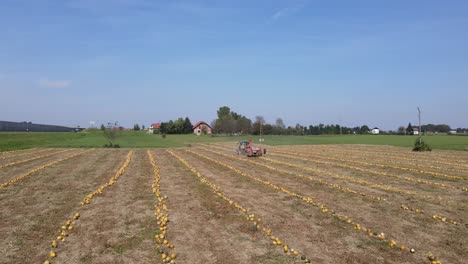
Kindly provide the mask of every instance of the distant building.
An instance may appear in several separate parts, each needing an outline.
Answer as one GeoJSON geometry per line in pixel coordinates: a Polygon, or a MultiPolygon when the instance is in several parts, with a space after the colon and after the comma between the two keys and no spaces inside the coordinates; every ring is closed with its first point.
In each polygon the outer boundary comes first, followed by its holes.
{"type": "Polygon", "coordinates": [[[371,130],[371,133],[374,135],[378,135],[380,132],[379,128],[375,127],[371,130]]]}
{"type": "Polygon", "coordinates": [[[148,133],[159,133],[159,131],[161,124],[159,123],[153,123],[148,130],[148,133]]]}
{"type": "Polygon", "coordinates": [[[212,127],[205,122],[203,121],[199,121],[192,127],[193,129],[193,133],[198,135],[205,134],[212,134],[212,127]]]}
{"type": "Polygon", "coordinates": [[[0,131],[13,132],[79,132],[84,130],[78,126],[76,127],[69,127],[53,125],[41,124],[37,124],[30,122],[18,122],[4,121],[0,121],[0,131]]]}

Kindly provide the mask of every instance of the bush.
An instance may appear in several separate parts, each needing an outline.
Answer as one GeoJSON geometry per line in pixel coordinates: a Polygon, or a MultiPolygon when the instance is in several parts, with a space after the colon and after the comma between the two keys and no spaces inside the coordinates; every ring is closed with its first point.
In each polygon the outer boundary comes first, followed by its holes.
{"type": "Polygon", "coordinates": [[[106,144],[102,147],[107,148],[120,148],[120,145],[119,144],[115,144],[109,143],[110,144],[106,144]]]}
{"type": "Polygon", "coordinates": [[[421,139],[417,139],[414,146],[413,151],[417,151],[421,152],[426,151],[430,151],[432,150],[430,146],[427,144],[421,139]]]}
{"type": "Polygon", "coordinates": [[[164,133],[161,135],[164,140],[166,138],[166,134],[164,133]]]}

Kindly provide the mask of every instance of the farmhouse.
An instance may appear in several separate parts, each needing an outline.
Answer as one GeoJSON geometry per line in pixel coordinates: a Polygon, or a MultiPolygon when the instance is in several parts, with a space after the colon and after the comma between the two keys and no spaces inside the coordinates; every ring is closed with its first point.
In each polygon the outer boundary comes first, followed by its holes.
{"type": "Polygon", "coordinates": [[[212,127],[205,122],[203,121],[199,121],[192,127],[193,129],[193,133],[198,135],[205,134],[212,134],[212,127]]]}
{"type": "Polygon", "coordinates": [[[380,132],[379,128],[375,127],[371,130],[371,132],[372,134],[377,135],[380,133],[380,132]]]}
{"type": "Polygon", "coordinates": [[[155,123],[151,124],[150,129],[149,127],[148,133],[159,133],[160,125],[160,123],[155,123]]]}

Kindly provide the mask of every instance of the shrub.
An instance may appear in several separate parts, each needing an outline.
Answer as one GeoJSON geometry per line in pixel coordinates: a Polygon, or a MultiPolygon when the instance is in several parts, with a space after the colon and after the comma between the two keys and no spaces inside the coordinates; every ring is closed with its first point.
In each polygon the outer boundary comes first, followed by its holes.
{"type": "Polygon", "coordinates": [[[426,151],[430,151],[432,150],[430,146],[427,144],[421,139],[417,139],[414,146],[413,151],[417,151],[421,152],[426,151]]]}
{"type": "Polygon", "coordinates": [[[119,144],[115,144],[109,143],[110,144],[106,144],[102,147],[107,148],[120,148],[120,145],[119,144]]]}

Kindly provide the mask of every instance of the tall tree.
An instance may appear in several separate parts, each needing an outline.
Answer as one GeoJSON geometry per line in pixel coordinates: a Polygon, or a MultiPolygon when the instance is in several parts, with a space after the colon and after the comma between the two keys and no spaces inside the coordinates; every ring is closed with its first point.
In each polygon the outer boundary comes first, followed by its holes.
{"type": "Polygon", "coordinates": [[[227,106],[222,106],[224,107],[220,107],[218,111],[217,110],[218,119],[223,120],[232,118],[231,117],[231,112],[229,107],[227,106]]]}
{"type": "Polygon", "coordinates": [[[282,129],[284,129],[286,127],[282,118],[277,118],[275,124],[276,127],[282,129]]]}
{"type": "Polygon", "coordinates": [[[362,125],[364,126],[361,126],[360,130],[360,134],[365,134],[369,133],[370,130],[368,126],[366,125],[362,125]]]}
{"type": "Polygon", "coordinates": [[[285,133],[285,130],[284,132],[286,126],[285,125],[282,118],[277,118],[274,126],[273,127],[273,132],[271,133],[275,134],[280,135],[285,133]]]}
{"type": "Polygon", "coordinates": [[[219,133],[229,134],[240,133],[250,133],[252,124],[251,120],[242,115],[235,112],[231,111],[229,107],[225,106],[220,107],[217,113],[218,118],[212,123],[216,132],[219,133]]]}
{"type": "Polygon", "coordinates": [[[414,130],[412,125],[411,124],[410,122],[407,127],[406,132],[408,135],[412,135],[414,134],[414,130]]]}
{"type": "Polygon", "coordinates": [[[265,125],[265,118],[264,120],[263,116],[256,116],[255,121],[253,124],[252,133],[253,134],[258,136],[263,128],[264,123],[265,125]]]}
{"type": "Polygon", "coordinates": [[[184,121],[183,128],[183,133],[185,134],[189,134],[193,133],[192,126],[192,124],[189,118],[187,116],[184,121]]]}

